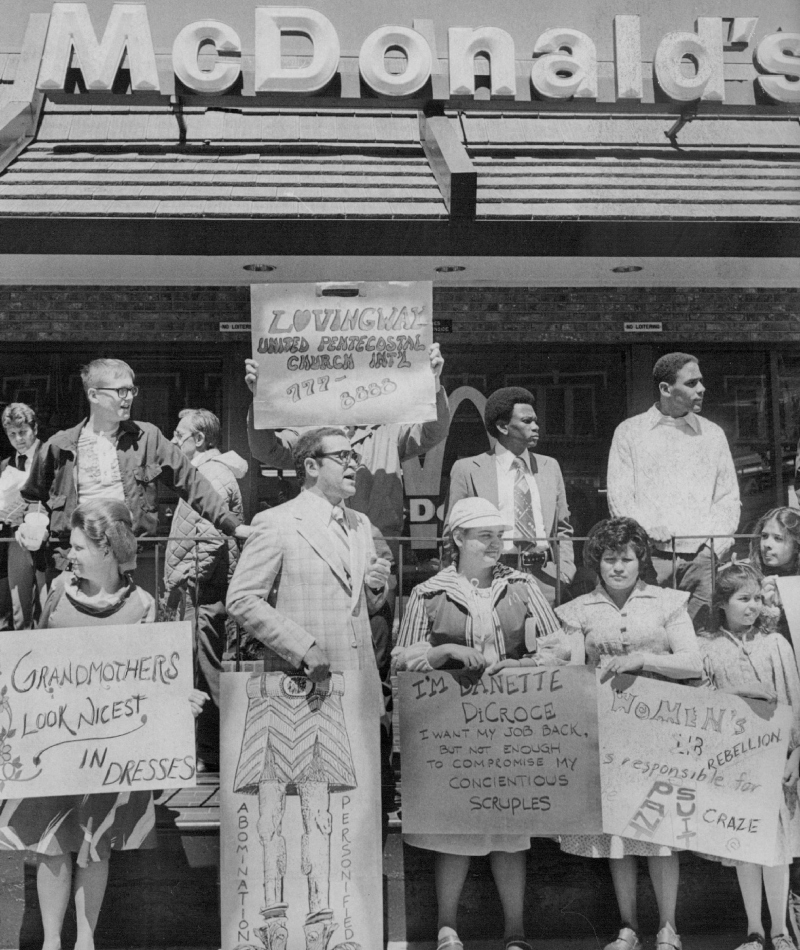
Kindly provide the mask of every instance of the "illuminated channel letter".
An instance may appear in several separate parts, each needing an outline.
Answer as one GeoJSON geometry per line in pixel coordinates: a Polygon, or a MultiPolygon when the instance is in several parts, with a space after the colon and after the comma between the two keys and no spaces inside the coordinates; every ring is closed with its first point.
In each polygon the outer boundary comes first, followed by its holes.
{"type": "Polygon", "coordinates": [[[359,67],[362,78],[378,95],[393,96],[409,96],[420,90],[430,78],[432,67],[432,56],[430,48],[423,36],[410,28],[385,26],[379,28],[367,37],[362,45],[359,55],[359,67]],[[403,73],[397,74],[390,73],[386,68],[385,57],[388,50],[398,48],[406,56],[406,67],[403,73]]]}
{"type": "Polygon", "coordinates": [[[667,34],[661,41],[657,49],[654,61],[655,78],[663,91],[671,98],[680,101],[706,100],[725,102],[725,92],[723,66],[723,43],[722,20],[718,17],[699,17],[696,23],[696,33],[678,32],[667,34]],[[684,76],[681,63],[687,57],[696,64],[695,76],[684,76]]]}
{"type": "Polygon", "coordinates": [[[616,15],[614,19],[614,34],[616,85],[617,99],[626,99],[641,100],[643,96],[643,80],[640,17],[635,15],[616,15]]]}
{"type": "Polygon", "coordinates": [[[757,78],[757,82],[761,88],[770,98],[780,102],[800,102],[800,37],[799,33],[776,33],[764,37],[757,47],[755,58],[757,65],[766,71],[777,75],[762,75],[757,78]]]}
{"type": "Polygon", "coordinates": [[[137,92],[161,91],[146,7],[144,3],[116,3],[112,7],[102,41],[98,43],[86,3],[55,2],[53,6],[37,87],[42,90],[63,90],[73,48],[87,89],[93,91],[111,91],[126,50],[131,77],[132,91],[137,92]]]}
{"type": "Polygon", "coordinates": [[[537,40],[533,52],[540,57],[534,62],[531,73],[531,81],[538,94],[545,99],[580,98],[597,99],[597,61],[595,44],[585,33],[570,29],[551,29],[543,33],[537,40]]]}
{"type": "Polygon", "coordinates": [[[212,20],[202,20],[190,24],[180,31],[173,45],[173,69],[175,74],[186,87],[199,93],[216,94],[224,92],[235,83],[241,73],[241,62],[217,63],[208,71],[201,69],[198,60],[201,47],[210,41],[215,47],[218,54],[241,54],[241,44],[238,34],[230,27],[223,23],[212,20]]]}
{"type": "Polygon", "coordinates": [[[481,54],[488,56],[490,65],[491,96],[496,97],[512,97],[516,96],[515,48],[513,39],[504,29],[485,27],[480,29],[460,28],[449,28],[448,41],[450,96],[475,96],[475,56],[481,54]]]}
{"type": "Polygon", "coordinates": [[[257,7],[255,13],[255,92],[287,92],[312,93],[323,89],[335,75],[339,65],[340,45],[336,31],[330,21],[322,14],[311,9],[287,7],[257,7]],[[283,67],[281,63],[281,38],[283,34],[300,34],[308,38],[313,46],[313,54],[310,63],[297,67],[283,67]]]}

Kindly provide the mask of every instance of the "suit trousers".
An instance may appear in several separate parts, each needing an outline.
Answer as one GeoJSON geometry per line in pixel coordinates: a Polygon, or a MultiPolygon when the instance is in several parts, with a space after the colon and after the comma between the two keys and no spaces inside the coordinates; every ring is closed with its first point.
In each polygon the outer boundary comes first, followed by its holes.
{"type": "Polygon", "coordinates": [[[8,583],[11,606],[13,629],[18,630],[29,629],[33,627],[36,603],[36,597],[45,595],[46,587],[46,579],[44,570],[38,570],[33,554],[15,541],[8,545],[8,583]]]}
{"type": "MultiPolygon", "coordinates": [[[[712,580],[712,567],[711,554],[708,546],[704,546],[693,558],[686,558],[677,551],[674,560],[672,556],[652,558],[655,574],[655,582],[662,587],[673,587],[673,564],[677,589],[687,592],[691,595],[686,606],[696,630],[710,629],[711,620],[712,580]]],[[[729,554],[717,558],[718,564],[728,560],[729,554]]]]}

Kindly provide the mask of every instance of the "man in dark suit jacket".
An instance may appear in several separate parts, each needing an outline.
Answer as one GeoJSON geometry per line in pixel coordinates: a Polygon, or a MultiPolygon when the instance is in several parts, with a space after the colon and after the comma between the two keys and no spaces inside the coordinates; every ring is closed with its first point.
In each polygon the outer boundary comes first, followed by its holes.
{"type": "Polygon", "coordinates": [[[460,499],[475,496],[487,499],[499,508],[509,526],[505,538],[504,562],[516,567],[521,553],[523,567],[533,575],[551,605],[555,602],[557,566],[562,585],[570,584],[575,573],[570,516],[562,472],[555,459],[531,452],[538,442],[539,432],[532,394],[521,387],[508,387],[496,391],[487,399],[484,422],[488,433],[496,442],[490,451],[457,461],[451,472],[447,511],[460,499]],[[558,546],[543,540],[548,536],[563,539],[558,546]]]}

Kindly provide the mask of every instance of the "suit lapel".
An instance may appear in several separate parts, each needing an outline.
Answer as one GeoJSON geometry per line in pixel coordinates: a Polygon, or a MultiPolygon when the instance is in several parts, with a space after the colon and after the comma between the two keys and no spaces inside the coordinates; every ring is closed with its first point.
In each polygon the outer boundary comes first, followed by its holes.
{"type": "Polygon", "coordinates": [[[351,597],[351,605],[354,610],[360,599],[363,586],[366,565],[367,532],[364,526],[360,525],[356,515],[350,509],[345,509],[348,528],[350,535],[351,559],[351,580],[352,584],[351,597]]]}
{"type": "Polygon", "coordinates": [[[555,497],[546,465],[542,465],[544,458],[530,453],[531,467],[532,474],[538,487],[543,520],[545,531],[549,534],[554,533],[555,519],[555,497]]]}
{"type": "Polygon", "coordinates": [[[496,462],[493,454],[486,453],[475,459],[475,466],[472,473],[472,477],[476,496],[484,498],[497,507],[499,503],[499,497],[496,462]]]}
{"type": "Polygon", "coordinates": [[[312,505],[307,505],[303,500],[301,491],[295,513],[298,532],[328,565],[347,590],[351,591],[351,584],[347,577],[329,525],[324,523],[312,505]]]}

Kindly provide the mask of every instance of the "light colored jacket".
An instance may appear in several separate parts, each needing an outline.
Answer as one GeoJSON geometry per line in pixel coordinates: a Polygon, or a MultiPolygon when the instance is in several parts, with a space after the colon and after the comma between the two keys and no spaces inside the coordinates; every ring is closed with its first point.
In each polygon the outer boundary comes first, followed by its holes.
{"type": "Polygon", "coordinates": [[[323,518],[320,505],[304,490],[293,500],[256,515],[252,523],[254,530],[248,539],[228,590],[227,611],[249,636],[259,639],[268,649],[264,659],[265,671],[293,672],[300,668],[305,654],[315,643],[325,652],[333,671],[365,669],[377,672],[368,611],[383,602],[386,592],[375,593],[365,586],[365,577],[375,550],[370,522],[363,514],[344,508],[351,544],[350,573],[346,573],[329,523],[323,518]]]}
{"type": "MultiPolygon", "coordinates": [[[[210,522],[202,517],[181,498],[174,514],[165,559],[165,587],[167,591],[194,583],[196,576],[198,586],[225,588],[233,574],[239,557],[238,547],[234,539],[221,535],[210,522]],[[201,539],[196,544],[194,538],[201,539]]],[[[208,481],[231,512],[239,518],[243,518],[243,504],[237,478],[244,478],[249,464],[235,452],[222,453],[215,448],[195,456],[191,462],[208,481]]]]}

